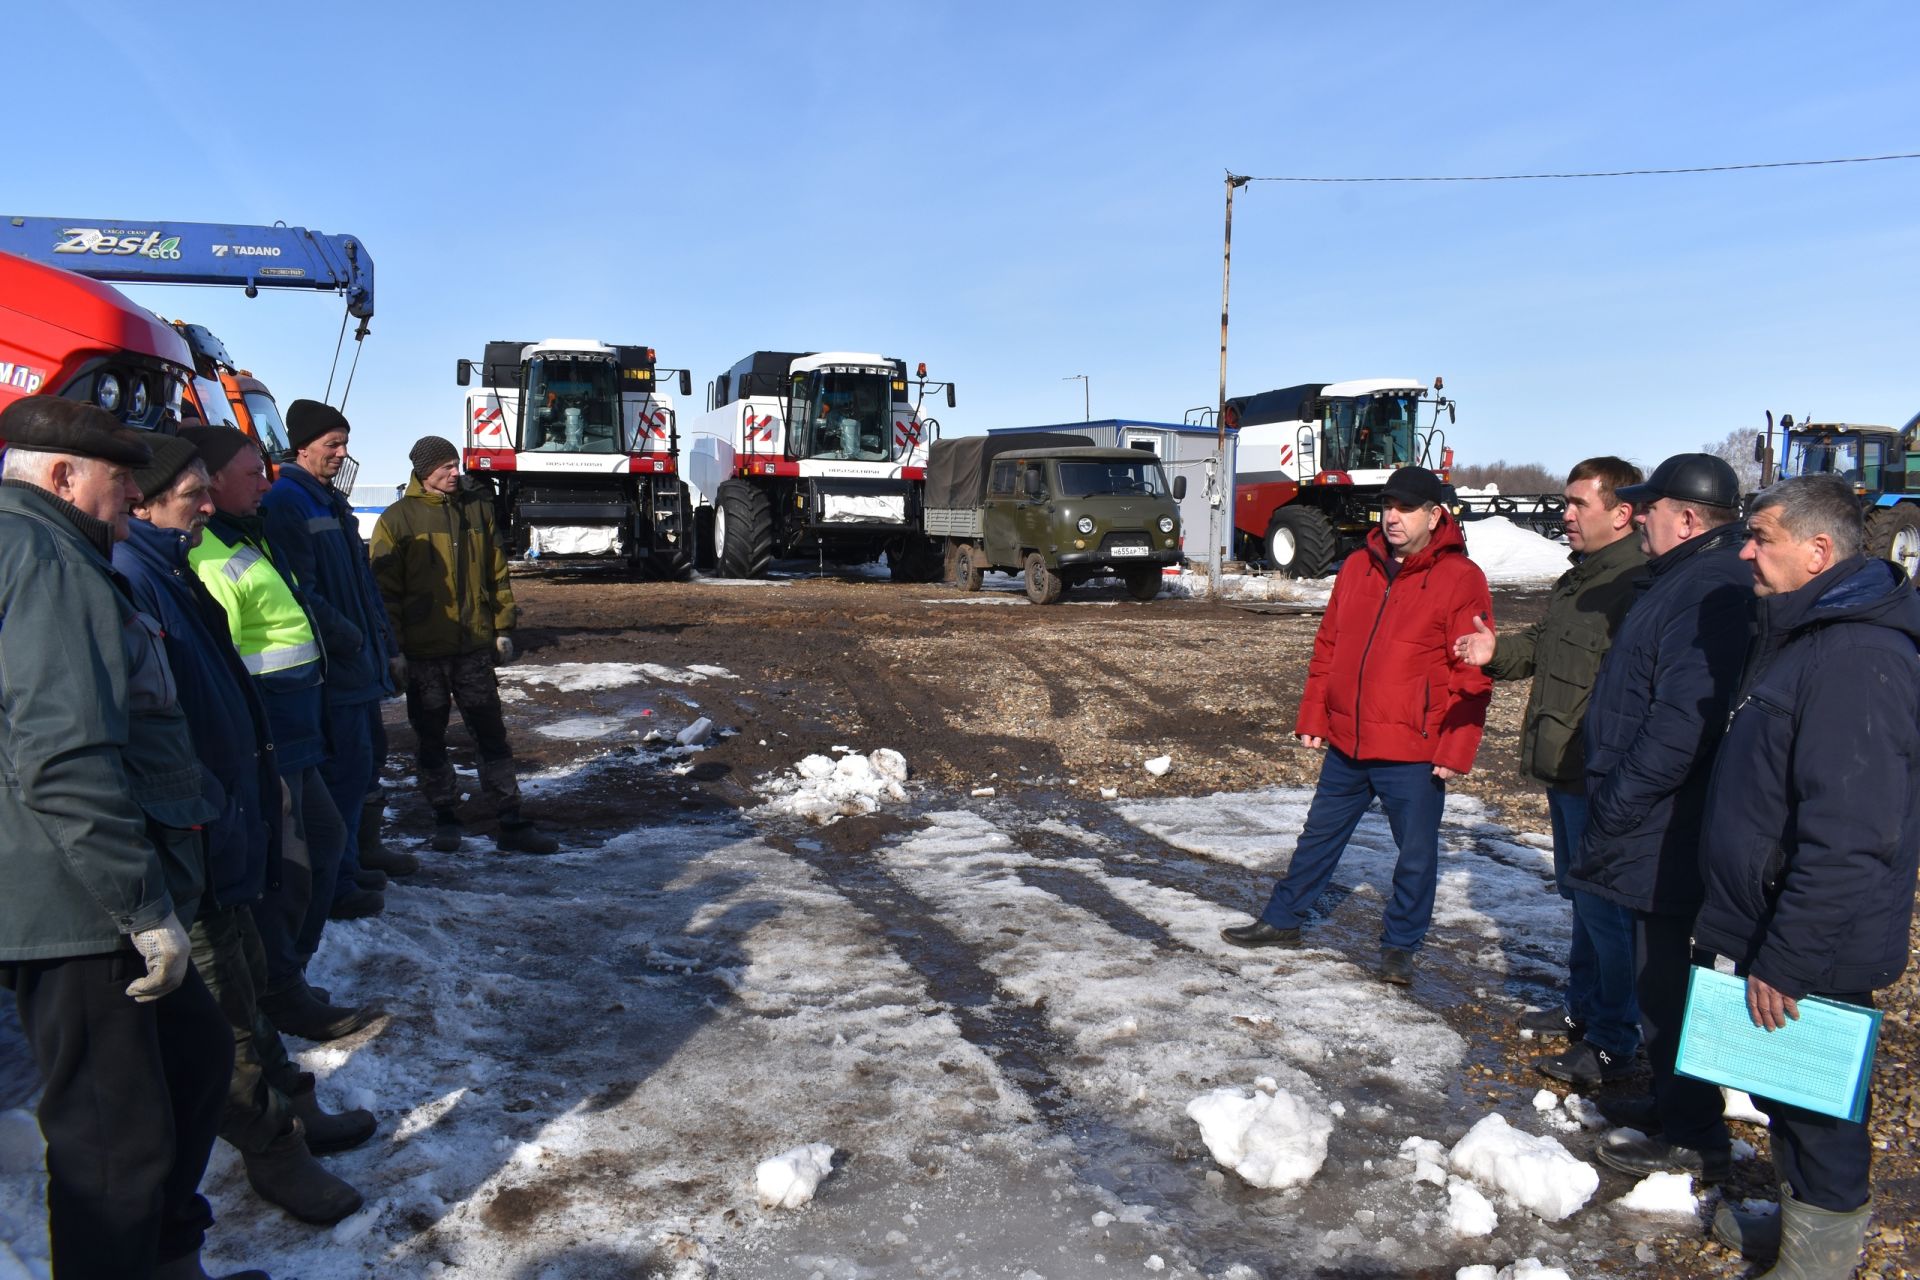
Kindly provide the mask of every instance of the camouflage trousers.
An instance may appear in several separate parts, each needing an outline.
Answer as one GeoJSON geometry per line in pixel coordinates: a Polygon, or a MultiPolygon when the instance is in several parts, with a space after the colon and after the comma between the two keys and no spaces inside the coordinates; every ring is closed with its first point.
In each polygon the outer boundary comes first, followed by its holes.
{"type": "Polygon", "coordinates": [[[294,1115],[287,1094],[299,1091],[301,1072],[290,1059],[277,1031],[257,1007],[267,981],[266,957],[249,907],[214,907],[207,898],[189,931],[192,962],[231,1026],[234,1042],[234,1063],[226,1105],[218,1127],[218,1135],[246,1154],[263,1153],[293,1126],[294,1115]]]}
{"type": "Polygon", "coordinates": [[[507,819],[519,816],[519,788],[494,670],[492,649],[450,658],[408,658],[406,699],[408,718],[417,738],[417,773],[425,797],[435,810],[454,810],[459,800],[457,779],[448,755],[447,736],[452,706],[458,705],[461,717],[478,748],[480,789],[498,815],[507,819]]]}

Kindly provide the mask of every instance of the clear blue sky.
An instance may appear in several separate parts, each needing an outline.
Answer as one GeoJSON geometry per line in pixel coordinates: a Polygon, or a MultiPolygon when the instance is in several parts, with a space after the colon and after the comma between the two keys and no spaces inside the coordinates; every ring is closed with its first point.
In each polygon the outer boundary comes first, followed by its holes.
{"type": "MultiPolygon", "coordinates": [[[[9,96],[15,107],[0,213],[292,224],[363,237],[377,265],[378,309],[347,407],[365,480],[400,479],[411,440],[430,431],[459,439],[462,401],[452,366],[491,338],[578,336],[647,344],[704,383],[751,349],[879,349],[958,383],[960,408],[939,413],[949,433],[1078,418],[1087,373],[1094,415],[1171,419],[1216,397],[1223,173],[1346,175],[1636,168],[1920,151],[1919,8],[1909,3],[1522,5],[1354,4],[363,4],[230,6],[55,0],[8,12],[9,96]]],[[[1761,421],[1763,410],[1897,425],[1920,408],[1920,161],[1757,173],[1536,184],[1244,188],[1236,201],[1229,393],[1356,376],[1443,374],[1461,409],[1452,437],[1460,461],[1537,460],[1558,468],[1602,450],[1650,461],[1761,421]]],[[[208,324],[285,401],[323,391],[342,309],[332,296],[142,288],[147,306],[208,324]]]]}

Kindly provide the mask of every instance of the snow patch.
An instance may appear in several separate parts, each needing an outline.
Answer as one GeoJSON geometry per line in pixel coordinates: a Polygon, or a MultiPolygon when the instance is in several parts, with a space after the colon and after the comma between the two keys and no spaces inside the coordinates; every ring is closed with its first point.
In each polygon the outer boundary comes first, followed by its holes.
{"type": "Polygon", "coordinates": [[[1691,1175],[1683,1173],[1654,1172],[1633,1187],[1630,1191],[1615,1202],[1618,1207],[1629,1211],[1654,1215],[1691,1216],[1697,1211],[1691,1175]]]}
{"type": "Polygon", "coordinates": [[[1570,567],[1568,546],[1545,537],[1504,517],[1495,516],[1465,523],[1462,527],[1467,540],[1469,558],[1480,567],[1490,583],[1507,584],[1554,581],[1570,567]]]}
{"type": "Polygon", "coordinates": [[[771,779],[761,788],[772,797],[765,807],[777,813],[791,814],[824,826],[844,817],[875,812],[884,801],[905,801],[904,783],[909,770],[901,753],[884,747],[867,756],[852,752],[837,758],[818,754],[805,757],[790,774],[771,779]]]}
{"type": "Polygon", "coordinates": [[[1490,1114],[1475,1124],[1453,1149],[1449,1157],[1452,1170],[1494,1189],[1515,1204],[1548,1221],[1560,1221],[1585,1206],[1599,1185],[1598,1173],[1589,1165],[1573,1156],[1553,1137],[1530,1135],[1512,1128],[1500,1114],[1490,1114]]]}
{"type": "Polygon", "coordinates": [[[762,1208],[797,1208],[811,1200],[820,1183],[831,1171],[831,1161],[836,1149],[824,1142],[813,1142],[790,1150],[760,1163],[755,1172],[756,1191],[762,1208]]]}
{"type": "Polygon", "coordinates": [[[1190,1101],[1185,1111],[1201,1128],[1203,1140],[1213,1158],[1253,1185],[1274,1190],[1308,1182],[1324,1164],[1333,1119],[1284,1089],[1269,1094],[1258,1090],[1250,1097],[1237,1088],[1225,1087],[1190,1101]]]}
{"type": "Polygon", "coordinates": [[[586,692],[615,689],[648,683],[687,685],[714,679],[738,679],[734,674],[722,667],[702,664],[676,668],[654,663],[559,663],[498,668],[496,674],[500,680],[546,687],[562,692],[586,692]]]}
{"type": "Polygon", "coordinates": [[[1490,1235],[1498,1225],[1498,1215],[1490,1201],[1469,1182],[1459,1178],[1451,1178],[1447,1184],[1449,1203],[1447,1216],[1450,1229],[1458,1236],[1470,1238],[1490,1235]]]}

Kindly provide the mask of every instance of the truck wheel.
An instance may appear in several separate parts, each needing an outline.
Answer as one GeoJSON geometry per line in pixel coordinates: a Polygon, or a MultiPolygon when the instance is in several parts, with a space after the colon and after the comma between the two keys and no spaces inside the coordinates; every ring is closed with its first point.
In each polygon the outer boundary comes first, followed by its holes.
{"type": "Polygon", "coordinates": [[[1324,576],[1332,566],[1336,547],[1335,530],[1325,514],[1311,507],[1288,505],[1276,511],[1265,540],[1268,564],[1277,571],[1294,578],[1316,578],[1324,576]]]}
{"type": "Polygon", "coordinates": [[[887,554],[891,579],[896,582],[909,583],[931,583],[939,580],[944,566],[941,550],[932,540],[908,535],[896,549],[890,549],[887,554]]]}
{"type": "Polygon", "coordinates": [[[714,537],[721,577],[756,578],[765,575],[772,557],[773,525],[770,499],[764,491],[737,480],[728,480],[720,486],[717,496],[714,537]]]}
{"type": "Polygon", "coordinates": [[[1894,506],[1873,508],[1868,514],[1866,525],[1868,552],[1899,565],[1912,577],[1920,576],[1920,504],[1902,503],[1894,506]]]}
{"type": "Polygon", "coordinates": [[[962,544],[956,552],[953,584],[961,590],[971,592],[981,590],[985,571],[980,550],[969,544],[962,544]]]}
{"type": "Polygon", "coordinates": [[[1127,591],[1133,599],[1143,602],[1150,601],[1156,598],[1160,592],[1162,583],[1162,576],[1159,570],[1153,567],[1140,567],[1126,570],[1122,575],[1127,591]]]}
{"type": "Polygon", "coordinates": [[[1064,591],[1064,583],[1058,574],[1048,569],[1043,556],[1038,551],[1027,555],[1025,562],[1025,587],[1028,598],[1035,604],[1048,605],[1058,603],[1064,591]]]}

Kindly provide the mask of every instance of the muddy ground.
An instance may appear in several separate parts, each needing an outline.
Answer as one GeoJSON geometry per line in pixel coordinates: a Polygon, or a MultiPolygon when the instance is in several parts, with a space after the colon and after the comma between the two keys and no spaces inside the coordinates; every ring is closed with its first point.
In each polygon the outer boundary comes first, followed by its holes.
{"type": "MultiPolygon", "coordinates": [[[[699,686],[699,712],[738,732],[706,749],[682,785],[640,787],[542,817],[557,823],[653,824],[752,802],[755,779],[835,746],[900,749],[919,778],[965,795],[977,787],[1079,805],[1114,787],[1124,796],[1184,795],[1312,783],[1319,758],[1288,737],[1318,614],[1167,599],[1140,606],[1119,590],[1082,589],[1060,607],[1034,608],[1004,589],[977,596],[847,576],[785,577],[770,583],[640,584],[590,572],[516,576],[523,621],[517,638],[533,662],[656,662],[679,667],[715,663],[741,678],[699,686]],[[1151,777],[1141,764],[1163,754],[1174,760],[1165,777],[1151,777]]],[[[1888,995],[1876,1086],[1876,1216],[1866,1275],[1920,1275],[1920,1165],[1911,1146],[1920,1110],[1908,1072],[1916,1051],[1913,975],[1888,995]]],[[[1553,997],[1511,982],[1502,991],[1449,953],[1443,932],[1431,939],[1415,994],[1477,1047],[1463,1091],[1498,1099],[1528,1096],[1544,1082],[1527,1064],[1550,1046],[1520,1039],[1509,1027],[1517,1008],[1553,997]]],[[[1478,769],[1455,786],[1486,802],[1516,831],[1547,830],[1540,790],[1512,768],[1525,685],[1497,688],[1478,769]]],[[[1653,1238],[1659,1276],[1740,1276],[1743,1264],[1690,1229],[1676,1226],[1653,1238]]],[[[826,833],[834,853],[853,858],[896,830],[900,819],[880,816],[841,822],[826,833]]],[[[529,770],[578,758],[579,744],[524,735],[517,745],[529,770]]],[[[1496,592],[1497,621],[1518,626],[1537,616],[1545,600],[1537,591],[1496,592]]],[[[1735,1192],[1764,1195],[1762,1163],[1742,1165],[1735,1192]]],[[[404,802],[401,824],[417,832],[427,818],[416,802],[404,802]]],[[[402,729],[393,743],[397,756],[410,746],[402,729]]],[[[1741,1130],[1764,1151],[1764,1133],[1741,1130]]]]}

